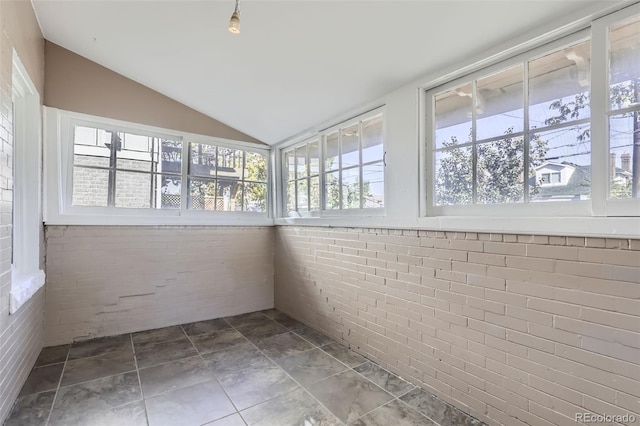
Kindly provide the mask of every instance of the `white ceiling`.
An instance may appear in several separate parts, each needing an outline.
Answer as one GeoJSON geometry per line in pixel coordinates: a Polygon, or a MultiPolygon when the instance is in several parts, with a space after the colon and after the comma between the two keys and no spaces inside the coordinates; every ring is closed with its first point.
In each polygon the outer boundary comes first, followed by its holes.
{"type": "Polygon", "coordinates": [[[235,1],[88,1],[32,0],[45,38],[265,142],[272,144],[377,98],[419,77],[442,69],[569,14],[575,13],[594,1],[570,0],[452,1],[290,1],[246,0],[241,2],[241,35],[232,35],[226,29],[235,1]]]}

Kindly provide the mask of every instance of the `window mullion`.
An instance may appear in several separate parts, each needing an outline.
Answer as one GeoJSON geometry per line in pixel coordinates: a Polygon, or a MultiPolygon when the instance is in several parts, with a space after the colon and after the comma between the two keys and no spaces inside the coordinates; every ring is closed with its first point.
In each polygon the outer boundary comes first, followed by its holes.
{"type": "Polygon", "coordinates": [[[608,66],[609,62],[608,53],[608,27],[606,23],[601,21],[596,21],[592,24],[591,57],[591,143],[591,172],[592,176],[591,183],[592,212],[593,216],[606,216],[606,209],[609,181],[607,172],[609,155],[608,114],[609,107],[608,102],[608,66]]]}
{"type": "Polygon", "coordinates": [[[358,126],[358,138],[359,160],[359,182],[360,198],[359,197],[360,204],[360,208],[364,208],[364,203],[363,196],[364,198],[363,179],[363,169],[362,165],[363,161],[362,150],[363,122],[360,119],[358,126]]]}
{"type": "Polygon", "coordinates": [[[185,212],[188,208],[191,201],[191,196],[189,188],[189,184],[188,179],[189,179],[190,155],[190,143],[185,141],[184,139],[181,139],[182,143],[181,170],[181,212],[185,212]]]}
{"type": "Polygon", "coordinates": [[[472,144],[473,142],[472,149],[472,204],[477,204],[477,122],[477,80],[473,79],[472,84],[472,144]]]}
{"type": "Polygon", "coordinates": [[[523,67],[523,93],[524,107],[523,111],[524,121],[524,136],[523,145],[524,149],[523,156],[523,174],[524,192],[523,196],[524,204],[529,202],[530,187],[529,183],[530,163],[530,137],[529,114],[529,62],[525,59],[523,67]]]}

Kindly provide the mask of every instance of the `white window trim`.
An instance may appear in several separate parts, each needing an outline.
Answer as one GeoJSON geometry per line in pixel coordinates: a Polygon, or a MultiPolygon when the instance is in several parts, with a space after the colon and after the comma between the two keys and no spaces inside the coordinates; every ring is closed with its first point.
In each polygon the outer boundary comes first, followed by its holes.
{"type": "Polygon", "coordinates": [[[41,195],[41,163],[42,159],[41,124],[41,112],[40,95],[14,49],[13,55],[12,94],[14,109],[14,131],[13,138],[15,162],[14,179],[14,210],[13,247],[14,259],[11,272],[10,304],[9,309],[11,315],[16,312],[45,284],[45,273],[40,268],[40,232],[42,224],[41,195]]]}
{"type": "MultiPolygon", "coordinates": [[[[273,220],[269,212],[270,208],[271,192],[267,190],[267,209],[264,213],[248,212],[223,212],[197,211],[186,209],[177,210],[145,209],[133,209],[110,207],[83,207],[71,205],[73,154],[73,124],[82,123],[127,131],[168,137],[178,140],[200,143],[245,150],[264,154],[269,162],[271,148],[249,143],[161,128],[45,107],[44,112],[45,138],[44,161],[45,178],[44,193],[44,220],[47,225],[210,225],[273,226],[273,220]]],[[[189,145],[183,142],[183,162],[189,145]]],[[[271,174],[268,169],[267,189],[271,187],[271,174]]],[[[187,170],[183,167],[182,178],[186,180],[187,170]]],[[[273,167],[268,163],[269,170],[273,167]]]]}
{"type": "MultiPolygon", "coordinates": [[[[436,83],[421,86],[420,119],[420,140],[422,146],[420,150],[420,215],[418,222],[427,226],[435,226],[433,219],[440,218],[437,224],[446,223],[458,229],[468,228],[459,222],[463,220],[478,222],[472,228],[482,230],[491,228],[485,217],[508,218],[517,224],[521,218],[527,223],[519,224],[521,231],[534,232],[527,224],[537,222],[537,218],[551,217],[559,219],[566,217],[609,217],[638,216],[640,211],[640,200],[608,200],[608,144],[593,143],[591,147],[592,155],[591,167],[592,173],[591,199],[587,201],[563,201],[484,205],[467,205],[437,206],[433,204],[435,189],[433,172],[435,159],[432,137],[434,105],[429,105],[428,91],[437,88],[439,92],[468,80],[472,80],[527,60],[531,60],[568,45],[587,39],[591,39],[591,137],[593,141],[608,140],[608,116],[606,112],[608,101],[608,85],[598,84],[593,82],[608,82],[607,66],[608,62],[607,39],[608,26],[617,21],[640,12],[640,4],[635,4],[589,23],[591,27],[528,50],[508,59],[503,59],[467,74],[453,77],[446,82],[440,80],[436,83]]],[[[608,232],[616,233],[623,229],[624,235],[638,235],[640,228],[636,219],[625,225],[626,220],[622,219],[614,223],[596,225],[595,233],[604,234],[608,232]]],[[[550,228],[545,226],[538,229],[550,228]]]]}
{"type": "MultiPolygon", "coordinates": [[[[357,217],[381,217],[386,216],[386,201],[384,207],[376,208],[325,209],[324,177],[325,173],[325,151],[324,147],[326,135],[353,124],[381,114],[383,115],[383,144],[384,154],[381,160],[386,167],[386,147],[387,142],[386,121],[386,105],[381,105],[358,114],[315,132],[306,134],[287,143],[278,146],[275,152],[277,171],[276,177],[277,181],[276,196],[277,194],[276,224],[286,224],[310,222],[315,222],[325,219],[347,219],[357,217]],[[286,203],[287,179],[285,175],[285,166],[282,161],[285,153],[294,150],[298,147],[305,145],[318,139],[320,155],[319,181],[320,189],[320,209],[304,212],[298,217],[288,216],[286,203]]],[[[384,191],[386,199],[387,188],[386,169],[385,166],[385,176],[384,191]]],[[[364,165],[361,163],[358,167],[364,165]]]]}

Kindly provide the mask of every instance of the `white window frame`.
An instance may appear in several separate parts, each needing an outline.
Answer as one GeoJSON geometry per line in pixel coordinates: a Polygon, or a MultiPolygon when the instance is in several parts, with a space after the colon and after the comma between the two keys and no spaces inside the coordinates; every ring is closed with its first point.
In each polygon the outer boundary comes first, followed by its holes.
{"type": "MultiPolygon", "coordinates": [[[[314,133],[310,137],[307,133],[302,139],[298,139],[279,147],[276,153],[278,160],[278,189],[280,189],[278,217],[284,219],[326,218],[372,216],[373,217],[386,216],[386,180],[386,145],[387,141],[386,126],[386,107],[383,105],[357,115],[314,133]],[[326,136],[343,128],[356,124],[360,126],[362,122],[378,115],[382,115],[383,150],[384,154],[380,161],[384,164],[385,178],[385,206],[377,208],[354,208],[326,209],[325,180],[325,142],[326,136]],[[287,210],[287,186],[288,182],[285,170],[287,166],[284,162],[285,153],[295,151],[296,148],[307,145],[317,140],[319,144],[319,184],[320,208],[316,210],[297,212],[299,216],[289,216],[287,210]]],[[[363,163],[361,158],[358,167],[379,161],[363,163]]],[[[340,171],[340,177],[342,172],[342,166],[332,171],[340,171]]],[[[308,166],[308,153],[307,155],[307,168],[308,166]]],[[[362,182],[362,175],[360,181],[362,182]]]]}
{"type": "MultiPolygon", "coordinates": [[[[599,140],[608,140],[608,65],[607,32],[610,25],[640,12],[640,4],[636,4],[591,22],[591,27],[555,40],[512,57],[498,62],[468,74],[451,78],[445,83],[440,82],[420,87],[421,97],[420,131],[422,143],[420,165],[421,180],[420,185],[420,217],[419,222],[424,223],[431,218],[441,217],[443,224],[449,223],[460,229],[465,229],[467,225],[460,227],[458,218],[467,217],[505,217],[514,218],[561,217],[636,216],[640,215],[640,199],[608,200],[608,167],[609,150],[608,143],[595,143],[599,140]],[[435,184],[434,180],[435,158],[433,139],[434,135],[435,96],[431,95],[496,72],[514,65],[538,58],[559,49],[586,40],[591,40],[591,141],[591,173],[592,179],[590,200],[541,202],[485,205],[465,205],[439,206],[435,205],[435,184]]],[[[537,221],[530,221],[532,226],[537,221]]]]}
{"type": "Polygon", "coordinates": [[[45,273],[40,268],[40,237],[42,225],[41,194],[41,166],[42,162],[41,113],[40,95],[14,49],[12,67],[12,99],[14,107],[13,124],[14,185],[13,198],[13,234],[12,238],[13,260],[11,267],[10,314],[17,312],[45,283],[45,273]]]}
{"type": "Polygon", "coordinates": [[[45,107],[45,182],[44,189],[45,199],[44,220],[47,225],[234,225],[269,226],[274,223],[270,214],[271,180],[270,148],[251,143],[201,135],[83,114],[45,107]],[[182,142],[181,209],[145,209],[106,207],[72,206],[74,125],[79,125],[166,138],[182,142]],[[266,208],[264,212],[199,211],[187,208],[187,167],[189,142],[200,143],[258,153],[265,155],[267,162],[267,177],[266,208]]]}

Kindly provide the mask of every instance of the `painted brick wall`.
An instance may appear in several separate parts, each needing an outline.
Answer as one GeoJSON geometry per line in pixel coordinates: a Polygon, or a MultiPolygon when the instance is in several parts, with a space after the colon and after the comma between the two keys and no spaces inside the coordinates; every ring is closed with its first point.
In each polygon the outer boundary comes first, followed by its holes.
{"type": "Polygon", "coordinates": [[[640,420],[640,240],[630,240],[438,232],[407,230],[292,227],[276,228],[275,307],[351,345],[355,350],[492,425],[574,425],[574,414],[580,412],[615,414],[634,413],[640,420]]]}
{"type": "Polygon", "coordinates": [[[43,329],[44,289],[40,291],[14,314],[9,316],[9,296],[11,288],[11,249],[13,194],[13,172],[12,167],[14,147],[13,133],[12,94],[12,71],[13,49],[17,52],[39,91],[42,89],[44,69],[44,43],[29,0],[19,1],[0,1],[0,425],[4,422],[42,347],[43,341],[43,329]]]}
{"type": "Polygon", "coordinates": [[[46,230],[47,257],[46,262],[47,286],[45,317],[46,345],[53,345],[100,336],[120,334],[259,310],[273,307],[273,227],[187,227],[167,226],[159,227],[133,226],[48,226],[46,230]]]}

